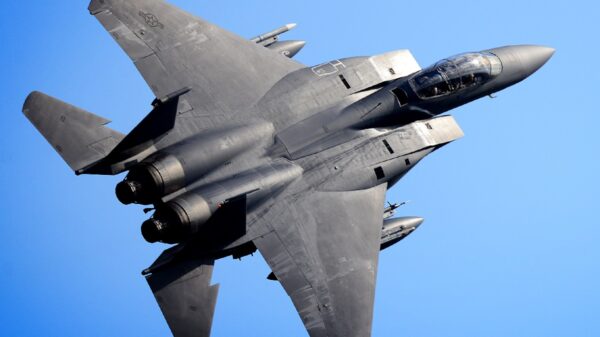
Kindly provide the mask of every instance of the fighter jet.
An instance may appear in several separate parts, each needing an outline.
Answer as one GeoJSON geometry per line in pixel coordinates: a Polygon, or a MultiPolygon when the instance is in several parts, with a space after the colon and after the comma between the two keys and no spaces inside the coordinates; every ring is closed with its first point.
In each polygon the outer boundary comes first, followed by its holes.
{"type": "Polygon", "coordinates": [[[215,261],[225,257],[241,258],[258,250],[293,303],[310,337],[370,337],[379,251],[394,244],[416,229],[424,219],[418,217],[384,218],[385,193],[426,156],[464,135],[457,123],[446,111],[500,91],[528,77],[546,63],[555,51],[551,48],[531,45],[509,46],[451,56],[423,70],[408,50],[399,50],[379,55],[332,60],[315,66],[306,66],[291,58],[305,45],[303,41],[278,41],[279,35],[294,27],[290,25],[253,39],[245,39],[160,0],[93,0],[88,8],[132,60],[156,97],[149,114],[127,136],[108,127],[109,120],[36,91],[27,98],[22,111],[76,174],[116,175],[127,172],[126,178],[116,186],[116,197],[124,204],[150,205],[151,216],[140,229],[147,242],[172,245],[143,273],[174,336],[209,336],[219,287],[210,283],[215,261]]]}

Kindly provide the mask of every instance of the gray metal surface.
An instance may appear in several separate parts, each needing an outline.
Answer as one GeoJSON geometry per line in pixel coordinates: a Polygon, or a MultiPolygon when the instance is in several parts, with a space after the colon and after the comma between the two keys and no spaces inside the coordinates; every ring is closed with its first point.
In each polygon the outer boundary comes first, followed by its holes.
{"type": "Polygon", "coordinates": [[[264,34],[262,34],[251,39],[250,41],[261,44],[267,46],[277,40],[281,34],[283,34],[295,28],[298,24],[292,23],[286,25],[264,34]]]}
{"type": "Polygon", "coordinates": [[[332,192],[308,191],[286,197],[270,210],[256,226],[267,226],[272,232],[258,238],[254,242],[295,305],[311,337],[340,337],[369,336],[371,330],[376,276],[382,224],[381,207],[385,199],[386,184],[366,190],[342,192],[332,192]]]}
{"type": "Polygon", "coordinates": [[[402,217],[398,218],[384,220],[381,238],[381,250],[386,249],[399,242],[415,231],[424,221],[424,219],[419,217],[402,217]]]}
{"type": "Polygon", "coordinates": [[[296,40],[292,41],[278,41],[271,44],[267,47],[272,50],[277,52],[282,55],[290,58],[294,57],[306,45],[306,41],[299,41],[296,40]]]}
{"type": "Polygon", "coordinates": [[[22,111],[76,173],[112,175],[129,170],[126,179],[115,188],[121,202],[153,205],[151,218],[142,224],[142,234],[147,241],[178,244],[164,252],[144,274],[175,337],[209,336],[219,286],[210,285],[215,260],[229,256],[239,258],[259,250],[273,271],[272,279],[278,279],[292,300],[310,336],[370,336],[379,249],[391,247],[414,231],[424,220],[419,217],[392,217],[397,206],[384,207],[385,193],[426,156],[464,135],[453,117],[438,115],[524,80],[549,60],[554,49],[529,45],[504,47],[448,57],[423,70],[407,49],[374,56],[343,58],[308,67],[289,59],[305,46],[303,41],[279,41],[279,36],[294,27],[288,25],[249,41],[159,0],[92,0],[89,9],[132,60],[156,96],[151,113],[126,136],[107,128],[105,119],[36,91],[27,98],[22,111]]]}
{"type": "Polygon", "coordinates": [[[89,10],[111,34],[132,60],[156,96],[160,99],[183,88],[191,88],[195,94],[190,97],[190,103],[196,111],[208,114],[230,114],[248,106],[259,99],[278,81],[287,74],[303,66],[268,49],[233,34],[160,0],[94,0],[90,3],[89,10]]]}
{"type": "Polygon", "coordinates": [[[125,136],[105,126],[111,121],[98,116],[39,92],[32,92],[24,103],[23,112],[30,121],[62,157],[75,172],[102,159],[110,153],[125,136]]]}
{"type": "MultiPolygon", "coordinates": [[[[215,260],[205,259],[197,259],[195,260],[179,261],[158,269],[146,276],[147,281],[174,336],[179,337],[209,337],[218,293],[219,285],[210,285],[215,260]]],[[[169,257],[166,257],[170,252],[166,251],[156,262],[169,257]]]]}

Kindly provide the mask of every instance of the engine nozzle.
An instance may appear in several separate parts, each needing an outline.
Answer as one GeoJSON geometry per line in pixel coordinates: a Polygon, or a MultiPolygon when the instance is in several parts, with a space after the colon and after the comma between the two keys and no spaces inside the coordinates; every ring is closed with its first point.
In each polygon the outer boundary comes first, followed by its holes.
{"type": "MultiPolygon", "coordinates": [[[[228,219],[219,218],[217,222],[208,222],[218,210],[225,216],[232,215],[247,214],[248,209],[254,207],[299,177],[302,173],[302,169],[295,165],[285,162],[271,164],[253,169],[217,182],[201,186],[164,203],[156,204],[156,210],[152,218],[142,224],[142,234],[147,241],[151,243],[159,242],[172,244],[181,242],[195,235],[208,232],[210,228],[222,231],[227,231],[227,225],[232,225],[228,219]],[[226,226],[220,229],[213,226],[218,225],[226,226]]],[[[231,221],[240,221],[238,216],[231,221]]],[[[245,226],[245,215],[242,220],[245,226]]]]}
{"type": "Polygon", "coordinates": [[[155,204],[163,197],[175,192],[235,158],[254,146],[263,142],[270,142],[274,131],[273,125],[269,123],[261,123],[234,127],[202,133],[180,141],[153,154],[131,168],[124,182],[120,183],[116,189],[118,199],[125,204],[135,203],[144,205],[155,204]]]}
{"type": "MultiPolygon", "coordinates": [[[[116,186],[116,195],[119,201],[126,205],[136,203],[146,205],[152,204],[167,192],[173,192],[170,190],[164,191],[165,180],[162,176],[170,177],[166,174],[161,175],[159,170],[153,165],[145,163],[132,169],[125,180],[120,183],[116,186]]],[[[181,186],[179,182],[171,180],[166,181],[177,188],[181,186]]]]}
{"type": "Polygon", "coordinates": [[[132,204],[136,202],[139,198],[140,192],[142,187],[140,183],[135,181],[125,180],[116,185],[116,195],[118,200],[122,203],[126,205],[132,204]]]}
{"type": "Polygon", "coordinates": [[[153,217],[143,223],[141,227],[141,231],[142,235],[147,242],[152,243],[160,242],[167,243],[176,243],[181,241],[183,234],[194,231],[188,219],[188,214],[178,205],[174,203],[159,206],[153,217]]]}
{"type": "Polygon", "coordinates": [[[165,234],[168,230],[167,224],[160,221],[159,219],[151,218],[143,223],[141,229],[142,235],[147,242],[151,243],[155,243],[161,241],[161,239],[165,234]]]}

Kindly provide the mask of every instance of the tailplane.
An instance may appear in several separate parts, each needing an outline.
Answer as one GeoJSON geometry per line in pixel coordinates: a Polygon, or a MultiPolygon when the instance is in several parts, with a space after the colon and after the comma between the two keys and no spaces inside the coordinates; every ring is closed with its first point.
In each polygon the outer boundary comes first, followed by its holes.
{"type": "Polygon", "coordinates": [[[124,135],[105,126],[111,121],[81,109],[39,92],[32,92],[26,100],[23,109],[23,113],[54,148],[74,171],[79,174],[82,170],[107,156],[123,139],[124,135]]]}

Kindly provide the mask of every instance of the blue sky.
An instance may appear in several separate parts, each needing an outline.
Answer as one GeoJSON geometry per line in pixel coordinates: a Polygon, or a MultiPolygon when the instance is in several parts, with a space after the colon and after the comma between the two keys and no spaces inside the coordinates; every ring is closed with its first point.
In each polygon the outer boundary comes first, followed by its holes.
{"type": "MultiPolygon", "coordinates": [[[[309,41],[297,60],[309,65],[348,56],[370,55],[403,48],[410,48],[422,66],[457,53],[523,43],[550,45],[558,50],[553,59],[530,79],[498,94],[497,99],[483,99],[453,111],[466,136],[428,157],[387,195],[390,201],[412,200],[399,214],[423,216],[427,220],[412,236],[382,254],[379,271],[373,336],[600,336],[600,247],[600,223],[597,214],[599,164],[597,126],[600,122],[598,105],[598,5],[592,1],[548,2],[544,1],[460,2],[434,1],[258,1],[254,2],[177,0],[176,4],[241,35],[250,37],[293,21],[300,25],[285,37],[309,41]]],[[[0,328],[4,336],[167,336],[169,331],[140,272],[150,264],[164,247],[144,243],[138,227],[146,217],[138,207],[124,207],[114,198],[114,186],[123,177],[76,177],[19,111],[28,92],[38,89],[113,120],[112,127],[127,133],[149,110],[153,96],[128,59],[86,9],[87,1],[35,1],[3,0],[0,5],[2,123],[0,127],[0,202],[0,328]]],[[[213,336],[305,336],[304,329],[288,297],[278,284],[264,279],[270,271],[259,255],[241,261],[219,260],[213,280],[221,285],[213,329],[213,336]]]]}

